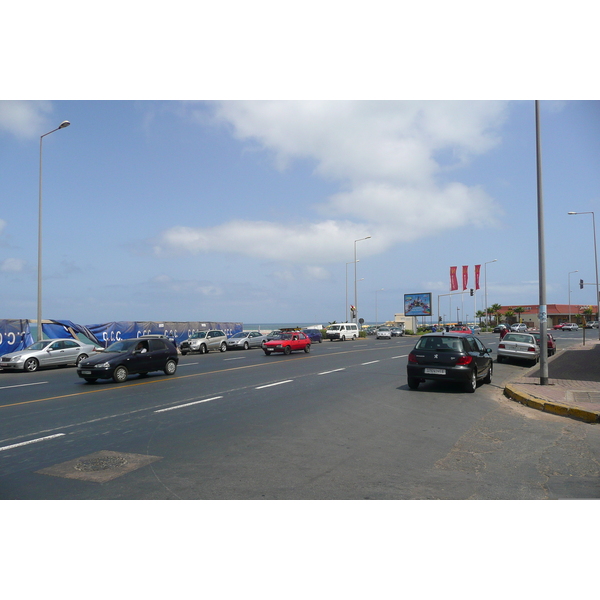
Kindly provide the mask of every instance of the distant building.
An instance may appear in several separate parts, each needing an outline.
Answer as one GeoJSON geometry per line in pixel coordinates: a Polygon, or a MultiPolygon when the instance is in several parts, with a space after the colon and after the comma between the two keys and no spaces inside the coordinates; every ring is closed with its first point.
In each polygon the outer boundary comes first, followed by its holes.
{"type": "MultiPolygon", "coordinates": [[[[598,307],[596,306],[573,304],[547,304],[547,323],[550,327],[563,322],[572,322],[581,323],[584,309],[592,308],[592,316],[586,320],[596,320],[598,307]],[[575,316],[580,314],[580,317],[575,316]]],[[[529,328],[539,328],[539,305],[506,305],[501,307],[500,312],[501,314],[500,321],[512,324],[520,321],[525,323],[529,328]],[[509,309],[515,313],[513,317],[507,319],[504,315],[509,309]],[[521,307],[525,310],[521,313],[515,312],[515,309],[521,307]]]]}

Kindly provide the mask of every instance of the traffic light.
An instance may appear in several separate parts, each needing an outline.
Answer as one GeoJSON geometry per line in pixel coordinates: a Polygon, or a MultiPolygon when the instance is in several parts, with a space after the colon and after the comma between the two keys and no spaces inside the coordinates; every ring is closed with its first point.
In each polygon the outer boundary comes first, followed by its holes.
{"type": "Polygon", "coordinates": [[[471,288],[470,291],[470,296],[473,296],[474,294],[474,289],[471,288]]]}
{"type": "Polygon", "coordinates": [[[580,289],[583,289],[584,285],[584,283],[583,279],[580,279],[579,284],[580,289]]]}

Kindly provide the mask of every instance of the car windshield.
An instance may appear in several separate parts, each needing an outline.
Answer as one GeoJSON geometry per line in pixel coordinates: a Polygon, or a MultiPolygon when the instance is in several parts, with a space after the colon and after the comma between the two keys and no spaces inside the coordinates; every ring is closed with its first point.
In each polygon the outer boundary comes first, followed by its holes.
{"type": "Polygon", "coordinates": [[[460,338],[445,336],[441,336],[437,337],[422,337],[416,345],[416,349],[421,350],[440,351],[444,352],[449,351],[462,351],[462,344],[460,338]]]}
{"type": "Polygon", "coordinates": [[[529,334],[515,334],[509,333],[504,337],[503,342],[511,342],[532,343],[533,336],[529,334]]]}
{"type": "Polygon", "coordinates": [[[43,349],[53,341],[54,340],[42,340],[34,343],[27,347],[26,350],[41,350],[43,349]]]}
{"type": "Polygon", "coordinates": [[[191,335],[190,338],[191,339],[201,339],[206,337],[206,332],[204,331],[200,332],[197,332],[191,335]]]}
{"type": "Polygon", "coordinates": [[[240,332],[235,334],[232,336],[232,340],[234,338],[244,338],[248,337],[248,333],[242,332],[240,332]]]}
{"type": "Polygon", "coordinates": [[[391,330],[387,327],[384,326],[379,328],[379,331],[389,331],[391,330]]]}
{"type": "Polygon", "coordinates": [[[335,331],[340,330],[340,326],[338,325],[334,325],[329,327],[330,330],[335,331]]]}
{"type": "Polygon", "coordinates": [[[102,351],[104,352],[124,352],[128,351],[131,347],[137,343],[137,339],[132,339],[128,340],[123,340],[115,342],[102,351]]]}

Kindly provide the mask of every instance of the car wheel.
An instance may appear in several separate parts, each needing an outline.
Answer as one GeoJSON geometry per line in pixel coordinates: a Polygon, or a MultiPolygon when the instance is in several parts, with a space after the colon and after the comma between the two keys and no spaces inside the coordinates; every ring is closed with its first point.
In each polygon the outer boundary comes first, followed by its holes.
{"type": "Polygon", "coordinates": [[[76,361],[76,366],[79,366],[80,362],[81,362],[89,357],[88,356],[87,354],[83,354],[79,355],[76,361]]]}
{"type": "Polygon", "coordinates": [[[341,341],[345,342],[346,340],[346,338],[344,334],[341,338],[341,341]]]}
{"type": "Polygon", "coordinates": [[[222,342],[219,349],[221,352],[225,352],[227,350],[227,346],[225,342],[222,342]]]}
{"type": "Polygon", "coordinates": [[[498,354],[496,361],[497,359],[497,363],[502,363],[503,361],[503,357],[499,355],[498,354]]]}
{"type": "Polygon", "coordinates": [[[287,355],[291,354],[291,347],[289,345],[284,348],[284,354],[287,355]]]}
{"type": "Polygon", "coordinates": [[[126,381],[127,378],[129,373],[128,372],[127,368],[121,365],[116,368],[113,374],[113,380],[118,383],[122,383],[122,382],[126,381]]]}
{"type": "Polygon", "coordinates": [[[264,351],[265,355],[269,356],[271,353],[271,351],[264,349],[264,351]]]}
{"type": "Polygon", "coordinates": [[[470,378],[468,382],[466,382],[466,391],[469,393],[473,393],[476,391],[477,385],[476,372],[474,368],[471,372],[470,378]]]}
{"type": "Polygon", "coordinates": [[[97,378],[91,377],[85,377],[84,380],[88,383],[95,383],[97,380],[97,378]]]}
{"type": "Polygon", "coordinates": [[[165,365],[164,371],[166,375],[173,375],[176,371],[177,367],[177,363],[172,359],[168,359],[165,365]]]}
{"type": "Polygon", "coordinates": [[[200,348],[199,349],[199,353],[202,354],[206,354],[207,352],[207,348],[205,344],[201,344],[200,348]]]}
{"type": "Polygon", "coordinates": [[[39,364],[38,360],[32,357],[28,359],[27,359],[24,364],[24,371],[30,372],[34,372],[38,370],[39,364]]]}
{"type": "Polygon", "coordinates": [[[309,353],[310,351],[310,344],[308,344],[304,349],[305,353],[309,353]]]}
{"type": "Polygon", "coordinates": [[[420,382],[418,378],[411,377],[407,377],[407,382],[409,389],[413,390],[417,390],[419,386],[420,382]]]}
{"type": "Polygon", "coordinates": [[[490,361],[489,370],[487,374],[483,379],[483,383],[487,384],[491,384],[492,380],[493,370],[493,363],[494,362],[490,361]]]}
{"type": "Polygon", "coordinates": [[[181,353],[183,356],[187,355],[187,351],[181,351],[181,353]]]}
{"type": "Polygon", "coordinates": [[[248,350],[249,349],[249,345],[248,342],[245,342],[243,348],[244,350],[248,350]]]}

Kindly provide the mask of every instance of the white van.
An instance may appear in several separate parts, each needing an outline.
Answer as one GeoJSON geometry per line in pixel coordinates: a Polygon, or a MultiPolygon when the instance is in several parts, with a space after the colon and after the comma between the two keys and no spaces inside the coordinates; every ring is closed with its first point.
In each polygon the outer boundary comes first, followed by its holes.
{"type": "Polygon", "coordinates": [[[339,324],[336,324],[329,326],[326,332],[327,339],[332,340],[338,340],[345,341],[348,339],[353,341],[358,338],[359,334],[358,326],[354,323],[343,323],[339,324]]]}

